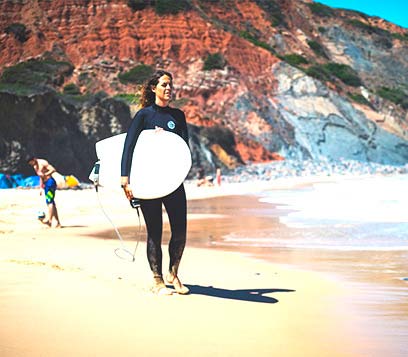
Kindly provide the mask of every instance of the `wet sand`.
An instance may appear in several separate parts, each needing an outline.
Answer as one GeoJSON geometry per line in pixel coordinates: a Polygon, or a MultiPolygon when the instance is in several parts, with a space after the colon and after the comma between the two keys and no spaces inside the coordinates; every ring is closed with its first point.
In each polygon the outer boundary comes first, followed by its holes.
{"type": "MultiPolygon", "coordinates": [[[[239,212],[233,212],[230,216],[208,220],[206,240],[197,234],[192,244],[217,250],[221,249],[236,252],[280,266],[313,271],[335,280],[346,292],[343,303],[348,306],[347,315],[354,318],[354,330],[366,345],[362,355],[379,356],[389,355],[396,356],[405,356],[408,352],[408,287],[406,279],[400,279],[408,273],[407,250],[348,250],[304,248],[274,246],[266,248],[262,241],[264,235],[277,237],[288,242],[292,239],[297,240],[302,228],[289,228],[278,220],[283,211],[270,204],[259,202],[259,195],[250,196],[232,196],[227,199],[213,198],[197,205],[194,201],[190,203],[190,209],[201,213],[224,212],[231,212],[234,207],[240,207],[239,212]],[[239,238],[254,237],[259,242],[247,244],[239,238]],[[382,347],[372,345],[374,341],[382,347]],[[240,206],[243,199],[245,204],[240,206]]],[[[189,226],[193,238],[204,222],[192,221],[189,226]]],[[[325,228],[318,228],[321,237],[328,236],[325,228]]]]}
{"type": "MultiPolygon", "coordinates": [[[[109,223],[102,214],[93,190],[57,192],[57,202],[64,229],[49,229],[36,221],[36,212],[42,206],[37,190],[2,190],[0,194],[0,356],[109,356],[113,355],[128,356],[188,355],[259,356],[381,356],[390,349],[386,342],[378,338],[378,332],[368,329],[370,310],[353,303],[361,298],[360,291],[351,289],[346,281],[331,272],[317,272],[290,265],[301,260],[301,251],[294,260],[283,251],[264,256],[258,252],[226,247],[218,244],[224,235],[232,231],[274,226],[284,235],[287,229],[275,218],[267,217],[275,208],[260,204],[254,196],[233,196],[189,201],[188,243],[180,270],[181,279],[192,290],[190,295],[155,296],[149,290],[151,276],[146,259],[144,237],[138,246],[134,263],[119,259],[113,252],[120,245],[109,223]]],[[[127,249],[134,251],[137,234],[137,215],[119,195],[101,195],[101,201],[108,214],[123,234],[127,249]]],[[[190,198],[215,195],[216,191],[187,189],[190,198]]],[[[229,190],[226,186],[223,193],[249,193],[245,187],[237,191],[237,185],[229,190]]],[[[167,225],[164,237],[164,267],[168,264],[166,248],[168,230],[167,225]]],[[[308,253],[304,251],[303,261],[308,261],[308,253]]]]}

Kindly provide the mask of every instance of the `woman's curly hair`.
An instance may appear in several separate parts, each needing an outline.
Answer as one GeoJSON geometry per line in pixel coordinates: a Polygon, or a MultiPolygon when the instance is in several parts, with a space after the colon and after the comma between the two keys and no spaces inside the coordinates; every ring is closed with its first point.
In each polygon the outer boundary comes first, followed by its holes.
{"type": "Polygon", "coordinates": [[[160,78],[164,75],[165,75],[169,76],[171,80],[173,79],[172,74],[169,72],[162,70],[158,70],[143,84],[142,88],[142,92],[140,104],[142,109],[143,108],[149,106],[150,106],[155,103],[155,94],[152,90],[152,87],[156,86],[158,83],[160,78]]]}

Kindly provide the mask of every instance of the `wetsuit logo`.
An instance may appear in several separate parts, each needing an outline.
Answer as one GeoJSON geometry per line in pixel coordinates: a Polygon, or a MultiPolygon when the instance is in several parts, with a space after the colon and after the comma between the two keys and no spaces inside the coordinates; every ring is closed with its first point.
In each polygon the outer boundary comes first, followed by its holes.
{"type": "Polygon", "coordinates": [[[175,128],[175,123],[173,121],[169,121],[167,124],[168,128],[172,130],[175,128]]]}

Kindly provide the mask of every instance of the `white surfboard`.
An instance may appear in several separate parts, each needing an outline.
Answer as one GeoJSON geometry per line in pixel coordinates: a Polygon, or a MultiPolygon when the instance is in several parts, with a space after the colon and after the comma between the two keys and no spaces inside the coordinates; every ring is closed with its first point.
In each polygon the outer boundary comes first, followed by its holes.
{"type": "MultiPolygon", "coordinates": [[[[133,155],[130,177],[130,183],[134,197],[144,199],[152,199],[166,196],[178,188],[185,179],[191,167],[192,162],[191,155],[189,148],[185,141],[178,135],[167,131],[143,130],[138,138],[133,155]]],[[[120,188],[121,166],[121,161],[124,143],[126,134],[121,134],[102,140],[96,143],[96,151],[99,162],[99,171],[98,184],[106,188],[116,189],[120,188]]],[[[89,179],[93,180],[92,172],[89,179]]]]}

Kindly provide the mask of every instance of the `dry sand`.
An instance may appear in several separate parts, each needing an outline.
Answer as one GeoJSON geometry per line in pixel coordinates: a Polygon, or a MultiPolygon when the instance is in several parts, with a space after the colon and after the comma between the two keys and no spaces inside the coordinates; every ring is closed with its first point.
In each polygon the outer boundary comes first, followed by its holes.
{"type": "MultiPolygon", "coordinates": [[[[36,220],[36,213],[43,203],[36,190],[2,190],[0,204],[0,353],[2,357],[14,356],[265,356],[364,356],[383,347],[361,337],[355,332],[364,327],[349,305],[351,291],[345,289],[341,281],[334,277],[265,262],[233,252],[196,248],[188,243],[180,270],[181,279],[192,290],[190,295],[156,296],[149,292],[151,277],[146,258],[144,236],[138,247],[134,263],[119,259],[113,252],[119,245],[108,220],[102,215],[94,190],[60,191],[56,194],[63,229],[49,229],[36,220]]],[[[108,214],[119,228],[137,226],[137,216],[122,195],[101,195],[101,200],[108,214]]],[[[219,189],[197,189],[192,186],[187,188],[189,198],[250,192],[249,186],[229,185],[219,189]]],[[[226,214],[221,211],[214,216],[189,212],[189,234],[198,240],[210,220],[226,214]]],[[[125,245],[132,251],[136,241],[126,239],[125,245]]],[[[164,267],[168,264],[167,250],[164,244],[164,267]]]]}

